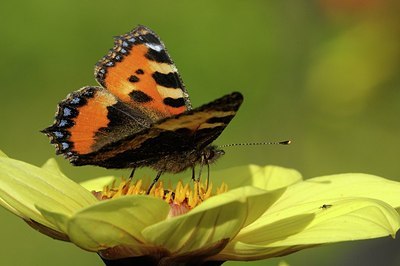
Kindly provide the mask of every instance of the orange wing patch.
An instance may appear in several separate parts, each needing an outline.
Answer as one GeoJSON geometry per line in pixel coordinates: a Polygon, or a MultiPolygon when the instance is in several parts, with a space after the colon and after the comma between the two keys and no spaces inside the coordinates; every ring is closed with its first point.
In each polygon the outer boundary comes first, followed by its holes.
{"type": "Polygon", "coordinates": [[[67,157],[71,157],[77,154],[85,154],[93,152],[93,146],[97,140],[95,135],[100,129],[108,126],[110,122],[108,116],[108,111],[107,107],[111,106],[117,103],[117,98],[104,89],[99,87],[85,87],[70,94],[59,104],[55,121],[53,125],[41,131],[50,137],[51,143],[56,146],[57,154],[63,154],[67,157]]]}
{"type": "MultiPolygon", "coordinates": [[[[110,92],[115,95],[124,102],[128,103],[134,107],[138,107],[138,103],[144,107],[142,108],[152,109],[156,112],[160,112],[162,118],[187,111],[185,106],[174,107],[164,104],[163,101],[166,97],[171,97],[175,99],[182,97],[182,91],[178,88],[169,88],[159,85],[151,75],[161,69],[173,71],[169,65],[161,67],[162,63],[152,62],[144,56],[148,53],[149,48],[143,44],[133,46],[128,56],[126,57],[114,67],[108,69],[107,75],[105,79],[105,85],[110,92]],[[136,97],[133,95],[141,95],[136,97]]],[[[166,74],[173,72],[161,73],[166,74]]]]}
{"type": "Polygon", "coordinates": [[[104,91],[97,91],[93,98],[88,98],[86,105],[82,106],[79,110],[79,116],[73,119],[74,125],[70,130],[71,135],[70,140],[74,145],[72,150],[80,154],[86,154],[92,152],[92,145],[96,142],[95,136],[96,132],[98,132],[100,128],[107,127],[108,123],[110,122],[107,116],[108,112],[107,107],[116,104],[117,102],[116,98],[112,94],[107,93],[103,90],[104,91]]]}
{"type": "MultiPolygon", "coordinates": [[[[156,83],[149,73],[153,72],[150,68],[148,61],[144,56],[147,52],[148,49],[143,45],[139,45],[132,48],[130,55],[125,57],[117,66],[108,69],[107,75],[105,79],[105,85],[109,91],[118,97],[123,101],[127,103],[134,104],[134,103],[129,95],[133,90],[140,90],[146,93],[150,97],[159,102],[162,100],[156,89],[157,84],[156,83]],[[130,77],[134,75],[135,71],[142,74],[135,74],[137,81],[135,81],[130,77]],[[132,66],[134,66],[138,69],[133,69],[132,66]],[[130,78],[133,81],[129,81],[130,78]],[[140,79],[137,77],[140,76],[140,79]],[[141,71],[137,70],[141,69],[141,71]]],[[[151,103],[143,103],[148,105],[151,103]]]]}
{"type": "Polygon", "coordinates": [[[97,81],[124,102],[135,108],[140,109],[155,121],[174,115],[179,114],[191,109],[190,103],[187,92],[180,77],[161,40],[151,31],[143,26],[139,26],[130,33],[117,37],[114,46],[110,52],[97,63],[95,70],[95,74],[97,81]]]}

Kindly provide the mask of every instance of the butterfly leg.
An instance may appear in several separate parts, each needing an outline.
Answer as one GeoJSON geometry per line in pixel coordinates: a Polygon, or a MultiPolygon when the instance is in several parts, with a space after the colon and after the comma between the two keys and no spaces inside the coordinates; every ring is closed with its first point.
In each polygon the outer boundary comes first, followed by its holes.
{"type": "Polygon", "coordinates": [[[191,179],[194,181],[196,181],[195,174],[195,166],[193,166],[192,169],[192,175],[191,179]]]}
{"type": "Polygon", "coordinates": [[[208,190],[210,178],[210,167],[208,162],[207,164],[207,177],[206,188],[206,192],[208,190]]]}
{"type": "Polygon", "coordinates": [[[154,180],[153,180],[146,193],[147,194],[149,194],[152,188],[157,182],[163,172],[161,171],[160,170],[157,174],[157,175],[154,180]]]}
{"type": "Polygon", "coordinates": [[[199,182],[201,177],[203,167],[205,163],[205,158],[203,157],[202,156],[200,164],[199,173],[197,180],[197,182],[199,182]]]}
{"type": "Polygon", "coordinates": [[[197,179],[195,180],[194,180],[197,185],[197,191],[200,198],[202,198],[202,194],[200,193],[201,191],[200,185],[200,181],[202,173],[203,167],[205,163],[205,158],[206,157],[202,156],[199,169],[199,174],[197,179]]]}
{"type": "Polygon", "coordinates": [[[132,180],[133,179],[136,168],[134,167],[132,170],[131,175],[130,173],[129,179],[132,180]]]}

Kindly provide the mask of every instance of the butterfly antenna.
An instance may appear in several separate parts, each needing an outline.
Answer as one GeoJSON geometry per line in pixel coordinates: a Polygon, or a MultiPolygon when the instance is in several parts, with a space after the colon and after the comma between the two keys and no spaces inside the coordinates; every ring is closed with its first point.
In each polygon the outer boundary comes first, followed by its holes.
{"type": "Polygon", "coordinates": [[[260,142],[242,143],[238,143],[228,144],[217,146],[220,148],[228,147],[239,146],[251,146],[268,145],[288,145],[292,143],[292,141],[290,140],[284,140],[286,141],[272,142],[260,142]]]}

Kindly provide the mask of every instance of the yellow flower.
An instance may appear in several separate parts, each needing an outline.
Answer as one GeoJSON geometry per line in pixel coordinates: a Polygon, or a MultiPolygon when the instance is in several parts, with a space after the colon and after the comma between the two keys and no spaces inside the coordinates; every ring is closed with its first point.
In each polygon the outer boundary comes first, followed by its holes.
{"type": "Polygon", "coordinates": [[[23,219],[30,225],[41,232],[56,239],[69,241],[85,250],[98,253],[106,264],[122,262],[138,265],[188,265],[212,262],[216,265],[228,260],[256,260],[279,256],[322,244],[395,235],[400,226],[400,218],[395,209],[400,206],[400,183],[365,174],[343,174],[312,178],[304,181],[297,171],[274,166],[259,167],[254,165],[213,172],[214,189],[206,189],[204,185],[192,190],[180,183],[174,192],[159,185],[148,195],[143,195],[140,183],[132,184],[125,182],[114,185],[114,177],[105,177],[78,184],[66,178],[52,158],[41,168],[9,158],[3,153],[0,157],[0,204],[23,219]],[[173,211],[177,206],[183,211],[173,211]]]}

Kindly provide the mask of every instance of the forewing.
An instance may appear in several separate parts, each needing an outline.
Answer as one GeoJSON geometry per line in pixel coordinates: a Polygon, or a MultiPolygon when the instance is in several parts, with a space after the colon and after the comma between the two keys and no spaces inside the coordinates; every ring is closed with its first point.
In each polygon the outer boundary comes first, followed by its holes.
{"type": "Polygon", "coordinates": [[[186,152],[194,150],[200,151],[219,136],[235,115],[243,100],[243,96],[239,93],[235,92],[193,110],[163,120],[154,124],[149,128],[103,147],[99,152],[84,155],[73,163],[77,165],[93,164],[102,166],[108,168],[126,168],[133,167],[148,166],[160,160],[164,157],[174,153],[179,153],[185,156],[186,152]]]}
{"type": "Polygon", "coordinates": [[[161,121],[151,128],[174,132],[177,134],[182,134],[189,137],[195,148],[199,150],[210,144],[212,142],[218,137],[234,117],[242,102],[243,102],[243,98],[242,94],[238,92],[235,92],[224,96],[209,103],[187,112],[162,121],[161,121]]]}
{"type": "Polygon", "coordinates": [[[115,38],[114,46],[107,55],[96,64],[95,71],[96,80],[122,101],[136,108],[139,108],[155,121],[174,115],[179,114],[191,109],[190,101],[186,90],[174,64],[167,52],[164,45],[158,36],[149,29],[143,26],[138,26],[133,31],[115,38]]]}

